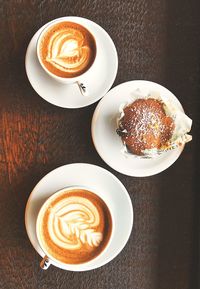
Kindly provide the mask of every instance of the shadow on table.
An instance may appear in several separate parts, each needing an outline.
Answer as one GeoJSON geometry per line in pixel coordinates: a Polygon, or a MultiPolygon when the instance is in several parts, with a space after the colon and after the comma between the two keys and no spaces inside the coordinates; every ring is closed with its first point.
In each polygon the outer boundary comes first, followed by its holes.
{"type": "Polygon", "coordinates": [[[198,164],[199,159],[198,155],[199,141],[199,129],[200,129],[198,112],[200,108],[199,94],[200,90],[200,71],[199,67],[200,59],[199,49],[200,45],[199,30],[196,32],[197,24],[200,28],[200,23],[196,5],[197,1],[188,2],[183,1],[166,2],[168,6],[167,20],[166,26],[167,30],[166,71],[166,77],[165,84],[180,100],[186,112],[193,120],[193,127],[192,131],[193,139],[192,143],[187,144],[179,160],[170,168],[166,171],[160,174],[161,182],[160,192],[161,196],[160,204],[159,225],[159,253],[158,284],[157,288],[162,289],[170,289],[173,283],[173,288],[197,288],[198,268],[198,243],[199,219],[198,212],[200,201],[199,197],[198,164]]]}

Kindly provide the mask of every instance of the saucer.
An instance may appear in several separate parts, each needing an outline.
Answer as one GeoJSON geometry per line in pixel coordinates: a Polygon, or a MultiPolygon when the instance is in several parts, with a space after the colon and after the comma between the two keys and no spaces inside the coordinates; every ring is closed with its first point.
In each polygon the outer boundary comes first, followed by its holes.
{"type": "Polygon", "coordinates": [[[37,31],[31,40],[28,46],[25,59],[25,66],[27,75],[30,82],[35,91],[44,99],[50,103],[63,108],[79,108],[87,106],[97,101],[104,96],[111,87],[116,77],[118,66],[118,60],[116,48],[112,40],[106,31],[102,27],[90,20],[84,18],[71,16],[69,17],[62,17],[63,21],[73,21],[83,25],[91,31],[95,38],[98,50],[98,55],[93,65],[86,75],[87,79],[80,77],[80,81],[84,83],[88,88],[88,96],[83,96],[81,93],[77,84],[62,84],[52,78],[44,71],[39,62],[37,57],[36,48],[37,40],[42,30],[50,23],[54,21],[54,20],[46,24],[37,31]]]}
{"type": "Polygon", "coordinates": [[[123,83],[111,89],[99,103],[96,108],[93,116],[91,129],[93,142],[98,153],[105,162],[111,167],[117,171],[128,176],[143,177],[157,174],[163,171],[172,165],[178,158],[183,150],[184,145],[170,151],[162,153],[162,154],[150,159],[143,159],[130,155],[128,156],[122,153],[123,147],[121,139],[116,132],[117,126],[117,122],[116,120],[119,115],[119,109],[120,105],[129,101],[133,92],[139,88],[158,92],[162,95],[166,96],[169,100],[173,101],[182,112],[183,108],[177,98],[167,89],[160,85],[153,82],[140,80],[136,80],[123,83]]]}
{"type": "Polygon", "coordinates": [[[120,181],[112,174],[108,171],[100,167],[94,165],[81,163],[75,163],[62,166],[52,171],[42,178],[35,187],[30,195],[26,206],[25,215],[25,224],[27,233],[31,243],[40,256],[44,258],[44,253],[39,245],[36,234],[36,221],[39,210],[47,198],[57,191],[65,187],[74,186],[81,186],[89,188],[93,191],[98,192],[98,195],[106,202],[113,205],[108,207],[112,210],[112,214],[114,223],[112,237],[109,244],[109,249],[103,254],[98,256],[98,264],[95,264],[95,259],[87,263],[82,263],[80,266],[75,264],[73,265],[63,265],[51,260],[52,264],[62,269],[74,271],[85,271],[97,268],[106,264],[119,254],[127,242],[131,233],[133,222],[133,210],[131,200],[126,189],[120,181]]]}

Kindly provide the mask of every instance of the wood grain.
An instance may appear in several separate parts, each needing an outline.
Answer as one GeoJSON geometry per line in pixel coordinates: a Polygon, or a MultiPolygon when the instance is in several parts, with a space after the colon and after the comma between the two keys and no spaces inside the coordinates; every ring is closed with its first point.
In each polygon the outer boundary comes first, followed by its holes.
{"type": "Polygon", "coordinates": [[[64,289],[68,288],[91,289],[196,289],[198,276],[198,207],[199,203],[198,192],[199,187],[198,174],[199,162],[198,151],[200,123],[199,117],[200,105],[200,52],[200,32],[199,1],[135,0],[79,0],[75,1],[47,0],[14,0],[6,1],[0,0],[0,155],[0,289],[64,289]],[[83,109],[67,110],[53,106],[41,99],[28,83],[24,67],[24,59],[26,48],[33,34],[45,23],[55,18],[68,15],[76,15],[88,18],[96,22],[108,31],[116,45],[119,57],[119,70],[114,85],[133,79],[147,79],[163,84],[175,93],[183,105],[186,112],[194,121],[192,132],[194,139],[185,149],[179,160],[170,168],[161,174],[147,178],[131,178],[115,172],[100,159],[92,144],[90,130],[91,119],[96,104],[83,109]],[[25,231],[24,222],[24,211],[27,199],[33,187],[47,172],[61,165],[73,162],[87,162],[102,166],[114,173],[126,186],[133,202],[135,217],[134,227],[129,242],[119,256],[107,265],[91,272],[80,273],[66,272],[51,266],[47,272],[41,271],[39,267],[40,258],[31,246],[25,231]]]}

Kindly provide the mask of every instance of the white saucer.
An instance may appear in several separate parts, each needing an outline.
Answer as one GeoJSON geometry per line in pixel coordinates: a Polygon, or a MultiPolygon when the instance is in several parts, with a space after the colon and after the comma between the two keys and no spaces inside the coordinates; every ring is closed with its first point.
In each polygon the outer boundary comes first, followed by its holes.
{"type": "MultiPolygon", "coordinates": [[[[39,245],[36,234],[36,220],[39,210],[46,199],[58,190],[68,186],[85,186],[96,192],[99,192],[100,197],[106,202],[112,203],[112,209],[114,224],[113,236],[110,243],[109,248],[104,255],[104,259],[99,256],[98,265],[95,266],[92,262],[81,264],[81,269],[77,267],[72,271],[82,271],[94,269],[107,263],[119,254],[129,239],[133,224],[133,210],[131,200],[127,191],[123,185],[113,174],[102,168],[94,165],[81,163],[75,163],[59,167],[52,171],[40,180],[31,193],[26,206],[25,217],[25,224],[28,236],[35,250],[39,253],[41,257],[45,256],[39,245]]],[[[53,261],[52,264],[62,269],[69,270],[68,265],[60,265],[53,261]]]]}
{"type": "Polygon", "coordinates": [[[97,101],[104,96],[111,87],[116,77],[118,66],[118,60],[116,48],[112,40],[106,31],[102,27],[90,20],[84,18],[71,16],[69,17],[63,17],[59,19],[70,21],[73,21],[83,25],[90,30],[95,37],[98,49],[98,55],[92,67],[87,74],[87,79],[80,79],[88,88],[89,96],[84,96],[81,94],[77,84],[63,84],[59,83],[44,72],[37,58],[36,51],[36,45],[38,37],[45,26],[51,22],[48,23],[39,29],[32,38],[27,49],[25,60],[26,73],[31,84],[35,91],[44,99],[54,105],[65,108],[78,108],[87,106],[97,101]]]}
{"type": "Polygon", "coordinates": [[[143,159],[132,156],[128,157],[121,152],[123,145],[121,139],[116,133],[117,125],[116,119],[119,114],[119,106],[124,103],[130,101],[131,94],[137,89],[140,88],[153,91],[157,91],[162,95],[166,96],[169,100],[173,100],[179,108],[183,111],[183,109],[177,98],[168,90],[162,86],[153,82],[140,80],[136,80],[121,84],[111,89],[99,103],[97,106],[92,119],[92,134],[93,142],[97,151],[103,160],[111,167],[117,171],[126,175],[138,177],[142,177],[154,175],[163,171],[173,164],[178,158],[183,150],[183,146],[173,150],[164,153],[152,159],[143,159]]]}

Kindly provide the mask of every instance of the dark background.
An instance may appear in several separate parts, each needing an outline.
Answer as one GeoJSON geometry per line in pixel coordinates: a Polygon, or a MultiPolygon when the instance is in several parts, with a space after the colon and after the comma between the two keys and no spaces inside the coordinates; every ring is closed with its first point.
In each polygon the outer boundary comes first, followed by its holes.
{"type": "Polygon", "coordinates": [[[200,122],[198,115],[200,108],[200,2],[191,0],[136,0],[104,0],[34,1],[0,0],[0,289],[39,289],[64,289],[68,288],[95,289],[101,288],[108,289],[198,289],[198,245],[199,223],[198,212],[199,204],[198,165],[200,142],[199,138],[200,122]],[[186,112],[193,120],[193,141],[187,145],[179,160],[171,167],[161,174],[146,178],[132,178],[115,172],[100,159],[92,144],[90,130],[91,118],[96,104],[83,109],[69,110],[55,107],[41,99],[32,88],[27,79],[24,67],[24,57],[27,46],[33,34],[45,23],[56,17],[74,15],[86,17],[98,23],[110,34],[116,45],[119,57],[119,71],[114,85],[133,79],[144,79],[157,82],[167,87],[179,98],[186,112]],[[86,162],[102,166],[114,173],[128,189],[134,206],[135,220],[132,234],[126,247],[113,261],[103,267],[93,271],[81,273],[67,272],[51,266],[47,272],[39,269],[40,258],[31,245],[26,234],[24,224],[24,211],[26,202],[33,187],[49,171],[61,165],[72,162],[86,162]]]}

